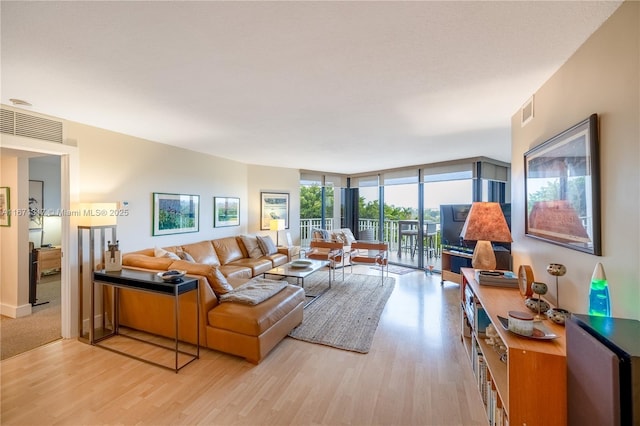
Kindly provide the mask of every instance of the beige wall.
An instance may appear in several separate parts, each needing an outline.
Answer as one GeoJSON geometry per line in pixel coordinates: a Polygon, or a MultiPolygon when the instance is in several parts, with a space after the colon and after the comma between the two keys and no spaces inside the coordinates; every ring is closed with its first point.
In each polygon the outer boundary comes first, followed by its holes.
{"type": "Polygon", "coordinates": [[[76,140],[80,155],[80,202],[128,202],[128,215],[118,219],[118,237],[122,251],[126,252],[154,246],[162,247],[182,243],[199,241],[244,233],[259,233],[259,204],[260,190],[266,189],[290,192],[293,198],[299,198],[299,171],[292,169],[285,169],[274,167],[262,168],[149,141],[77,123],[69,123],[67,129],[68,137],[76,140]],[[199,232],[158,236],[152,236],[152,192],[192,194],[200,196],[200,215],[199,232]],[[241,210],[240,226],[213,228],[213,196],[239,197],[241,210]]]}
{"type": "Polygon", "coordinates": [[[561,306],[575,313],[587,313],[590,278],[597,262],[602,262],[609,281],[613,316],[640,319],[640,68],[640,2],[626,2],[612,16],[535,94],[534,118],[523,129],[520,124],[520,110],[512,118],[512,186],[513,206],[512,210],[514,269],[525,263],[532,266],[536,279],[550,284],[550,299],[555,300],[555,281],[545,270],[547,264],[553,262],[565,264],[568,270],[567,275],[559,279],[561,306]],[[602,235],[602,257],[594,256],[533,239],[524,236],[524,173],[523,156],[526,151],[586,118],[593,113],[599,114],[600,144],[602,235]]]}
{"type": "MultiPolygon", "coordinates": [[[[0,180],[3,186],[11,186],[12,208],[25,207],[28,190],[28,156],[34,153],[61,155],[61,187],[68,187],[61,195],[61,208],[72,212],[78,210],[78,202],[128,202],[129,215],[119,218],[117,229],[121,250],[126,252],[154,246],[165,246],[246,233],[268,233],[272,231],[259,231],[260,191],[264,189],[291,193],[291,208],[296,211],[291,221],[292,233],[299,234],[299,172],[294,169],[252,166],[73,122],[65,122],[65,146],[26,138],[3,135],[2,175],[0,180]],[[152,237],[152,192],[183,193],[200,195],[200,215],[199,232],[152,237]],[[234,227],[213,228],[213,196],[231,196],[240,198],[241,213],[240,226],[234,227]]],[[[17,220],[12,220],[12,227],[0,228],[1,243],[0,312],[11,317],[27,315],[32,311],[28,300],[28,219],[19,228],[17,220]]],[[[63,240],[64,255],[62,280],[63,304],[63,337],[73,337],[77,332],[76,324],[78,300],[76,216],[63,217],[63,230],[70,230],[63,240]]]]}
{"type": "MultiPolygon", "coordinates": [[[[21,265],[19,253],[28,253],[28,215],[12,215],[9,227],[0,227],[0,258],[2,262],[0,273],[0,314],[12,317],[18,317],[31,314],[31,306],[29,302],[29,289],[28,285],[29,271],[20,265],[21,265]],[[26,283],[26,285],[17,285],[17,283],[26,283]],[[21,241],[19,245],[15,245],[17,241],[21,241]]],[[[1,186],[10,187],[10,203],[11,211],[18,211],[16,207],[28,204],[28,162],[27,158],[1,156],[0,161],[1,186]]],[[[27,260],[23,266],[28,264],[27,260]]]]}
{"type": "MultiPolygon", "coordinates": [[[[286,169],[275,167],[258,166],[254,165],[249,167],[249,183],[248,190],[250,195],[249,206],[250,220],[248,225],[250,232],[256,233],[260,228],[260,192],[288,192],[290,200],[289,213],[289,228],[285,231],[280,231],[279,236],[280,245],[286,245],[286,236],[285,232],[290,232],[294,243],[299,245],[300,229],[299,225],[300,221],[300,172],[296,169],[286,169]]],[[[275,231],[266,231],[275,240],[275,231]]]]}

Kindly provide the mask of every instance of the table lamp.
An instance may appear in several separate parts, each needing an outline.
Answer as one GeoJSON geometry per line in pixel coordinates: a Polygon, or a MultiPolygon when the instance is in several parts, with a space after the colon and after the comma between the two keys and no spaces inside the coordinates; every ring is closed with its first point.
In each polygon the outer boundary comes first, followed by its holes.
{"type": "Polygon", "coordinates": [[[276,231],[276,246],[279,246],[279,231],[284,230],[285,228],[285,220],[283,219],[271,219],[270,222],[270,230],[272,231],[276,231]]]}
{"type": "Polygon", "coordinates": [[[492,270],[496,268],[496,257],[491,242],[512,242],[512,238],[505,218],[499,203],[493,202],[474,202],[472,205],[461,232],[461,237],[465,240],[473,240],[477,241],[472,258],[472,265],[474,269],[492,270]]]}

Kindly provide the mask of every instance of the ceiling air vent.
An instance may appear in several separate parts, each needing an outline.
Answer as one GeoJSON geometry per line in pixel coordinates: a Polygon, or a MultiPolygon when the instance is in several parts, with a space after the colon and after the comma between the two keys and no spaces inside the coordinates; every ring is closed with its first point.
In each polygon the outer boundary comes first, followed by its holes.
{"type": "Polygon", "coordinates": [[[5,133],[48,141],[58,143],[63,143],[63,122],[15,111],[4,109],[1,110],[1,132],[5,133]]]}
{"type": "Polygon", "coordinates": [[[1,109],[1,133],[15,134],[15,116],[14,118],[15,113],[12,111],[4,109],[1,109]]]}

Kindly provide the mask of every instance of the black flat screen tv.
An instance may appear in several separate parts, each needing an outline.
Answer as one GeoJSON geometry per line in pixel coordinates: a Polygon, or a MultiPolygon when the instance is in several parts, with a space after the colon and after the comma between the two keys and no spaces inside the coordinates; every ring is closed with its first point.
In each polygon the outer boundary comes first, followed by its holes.
{"type": "MultiPolygon", "coordinates": [[[[476,241],[463,240],[460,235],[466,219],[472,204],[448,204],[440,206],[440,219],[441,239],[443,248],[468,252],[472,252],[475,247],[476,241]]],[[[501,203],[501,207],[509,228],[511,230],[511,203],[501,203]]],[[[493,247],[503,247],[510,252],[511,247],[511,243],[498,243],[494,242],[493,247]]]]}

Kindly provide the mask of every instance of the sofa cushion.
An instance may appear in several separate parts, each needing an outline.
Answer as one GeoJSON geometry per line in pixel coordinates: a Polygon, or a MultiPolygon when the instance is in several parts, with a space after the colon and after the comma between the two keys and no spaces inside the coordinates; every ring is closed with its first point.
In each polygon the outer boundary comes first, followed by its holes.
{"type": "Polygon", "coordinates": [[[240,238],[246,250],[249,257],[255,259],[260,258],[263,254],[258,243],[257,237],[254,235],[241,235],[240,238]]]}
{"type": "Polygon", "coordinates": [[[174,253],[170,251],[168,251],[162,248],[156,247],[154,249],[154,253],[155,257],[166,257],[175,260],[180,260],[180,257],[174,253]]]}
{"type": "Polygon", "coordinates": [[[195,263],[195,261],[192,256],[188,253],[182,250],[180,250],[176,252],[176,253],[179,258],[179,259],[190,262],[195,263]]]}
{"type": "Polygon", "coordinates": [[[200,263],[209,265],[214,266],[220,266],[220,261],[212,244],[209,240],[199,242],[185,245],[182,246],[182,250],[190,254],[196,263],[200,263]]]}
{"type": "Polygon", "coordinates": [[[252,269],[251,267],[239,265],[234,262],[233,264],[222,265],[218,267],[221,272],[229,279],[234,278],[238,278],[243,279],[252,278],[252,269]]]}
{"type": "Polygon", "coordinates": [[[130,253],[123,255],[122,262],[123,266],[129,266],[154,270],[159,270],[164,271],[168,270],[170,266],[175,260],[171,259],[167,257],[155,257],[143,254],[137,253],[130,253]]]}
{"type": "Polygon", "coordinates": [[[267,257],[262,257],[258,259],[245,258],[234,261],[229,265],[248,267],[246,268],[251,268],[251,277],[255,276],[260,275],[269,270],[273,268],[273,264],[271,260],[267,257]]]}
{"type": "Polygon", "coordinates": [[[267,258],[272,262],[272,266],[275,267],[282,265],[288,262],[289,260],[288,254],[285,254],[279,251],[278,252],[264,257],[267,258]]]}
{"type": "Polygon", "coordinates": [[[218,239],[212,241],[213,247],[214,247],[221,265],[225,265],[236,260],[244,258],[244,255],[238,243],[237,237],[226,237],[218,239]]]}
{"type": "Polygon", "coordinates": [[[225,294],[233,290],[233,288],[228,282],[226,278],[218,268],[214,268],[214,274],[211,281],[211,285],[213,289],[215,294],[218,296],[225,294]]]}
{"type": "Polygon", "coordinates": [[[299,305],[305,301],[304,290],[297,286],[289,285],[283,290],[269,299],[257,305],[251,306],[235,303],[223,303],[208,312],[208,322],[210,326],[250,336],[259,336],[287,315],[299,305]]]}
{"type": "Polygon", "coordinates": [[[218,268],[210,265],[195,263],[183,260],[177,260],[170,265],[168,269],[184,270],[187,274],[203,276],[206,278],[209,285],[217,296],[228,293],[230,291],[234,288],[228,283],[226,278],[218,268]]]}
{"type": "Polygon", "coordinates": [[[265,236],[257,236],[257,238],[258,244],[264,256],[265,255],[270,255],[274,254],[278,252],[277,248],[269,235],[265,236]]]}

